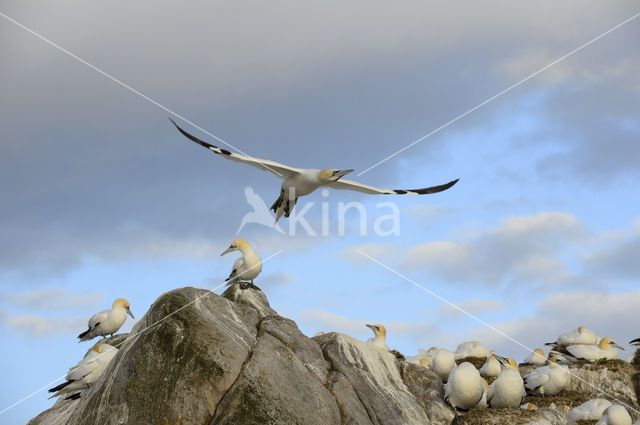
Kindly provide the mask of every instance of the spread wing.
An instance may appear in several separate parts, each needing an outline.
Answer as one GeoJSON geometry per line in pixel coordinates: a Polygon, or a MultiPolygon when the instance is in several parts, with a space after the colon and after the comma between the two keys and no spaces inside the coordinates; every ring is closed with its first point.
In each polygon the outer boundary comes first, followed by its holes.
{"type": "Polygon", "coordinates": [[[399,189],[388,189],[380,188],[353,181],[351,180],[341,179],[330,184],[329,187],[340,190],[351,190],[368,194],[408,194],[419,195],[437,193],[448,189],[457,183],[458,179],[442,185],[418,189],[403,190],[399,189]]]}
{"type": "Polygon", "coordinates": [[[246,164],[264,170],[271,172],[280,178],[285,179],[302,171],[297,168],[287,166],[274,161],[256,158],[251,157],[231,152],[227,150],[208,143],[190,134],[177,125],[170,117],[169,119],[184,136],[193,141],[201,145],[215,153],[229,160],[246,164]]]}

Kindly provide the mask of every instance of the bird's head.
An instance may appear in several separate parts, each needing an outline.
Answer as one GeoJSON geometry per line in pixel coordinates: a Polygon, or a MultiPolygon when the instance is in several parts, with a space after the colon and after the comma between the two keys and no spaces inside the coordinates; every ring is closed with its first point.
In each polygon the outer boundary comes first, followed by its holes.
{"type": "Polygon", "coordinates": [[[114,309],[118,308],[122,308],[126,310],[129,315],[134,319],[136,319],[130,310],[130,304],[127,300],[123,298],[118,298],[120,299],[115,300],[112,307],[114,309]]]}
{"type": "Polygon", "coordinates": [[[242,251],[247,247],[249,246],[247,241],[243,239],[235,239],[225,251],[221,253],[221,256],[234,251],[242,251]]]}
{"type": "Polygon", "coordinates": [[[367,324],[366,326],[371,329],[374,333],[375,337],[379,337],[384,338],[386,337],[386,330],[383,325],[377,324],[371,325],[373,324],[367,324]]]}
{"type": "Polygon", "coordinates": [[[617,344],[608,337],[603,337],[605,338],[602,338],[598,345],[600,349],[605,350],[606,350],[613,347],[621,350],[625,350],[624,348],[617,344]]]}
{"type": "Polygon", "coordinates": [[[498,360],[500,364],[502,369],[514,369],[518,370],[518,365],[516,361],[511,357],[506,357],[500,356],[496,354],[493,354],[493,358],[494,357],[498,360]]]}
{"type": "Polygon", "coordinates": [[[338,180],[345,175],[354,171],[353,169],[346,170],[330,169],[324,169],[318,172],[318,177],[320,181],[325,182],[333,182],[338,180]]]}

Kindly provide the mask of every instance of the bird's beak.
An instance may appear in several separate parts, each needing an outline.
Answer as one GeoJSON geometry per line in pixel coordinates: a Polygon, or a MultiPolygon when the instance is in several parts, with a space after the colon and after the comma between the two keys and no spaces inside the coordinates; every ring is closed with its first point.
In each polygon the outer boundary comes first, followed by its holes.
{"type": "Polygon", "coordinates": [[[374,325],[368,324],[366,324],[366,327],[370,328],[372,331],[377,332],[377,331],[374,325]]]}
{"type": "Polygon", "coordinates": [[[504,357],[500,356],[496,354],[493,354],[493,358],[494,356],[501,364],[506,366],[509,365],[509,360],[504,357]]]}
{"type": "Polygon", "coordinates": [[[225,250],[225,251],[221,253],[221,256],[223,256],[228,253],[233,251],[236,249],[232,246],[231,246],[225,250]]]}
{"type": "Polygon", "coordinates": [[[622,350],[626,350],[623,347],[613,342],[612,341],[611,346],[612,346],[616,348],[622,350]]]}
{"type": "Polygon", "coordinates": [[[130,308],[127,308],[127,314],[131,316],[133,320],[134,319],[135,321],[135,317],[134,316],[130,310],[130,308]]]}
{"type": "Polygon", "coordinates": [[[345,175],[350,173],[354,171],[353,169],[348,169],[350,170],[338,170],[333,173],[333,176],[336,180],[344,176],[345,175]]]}

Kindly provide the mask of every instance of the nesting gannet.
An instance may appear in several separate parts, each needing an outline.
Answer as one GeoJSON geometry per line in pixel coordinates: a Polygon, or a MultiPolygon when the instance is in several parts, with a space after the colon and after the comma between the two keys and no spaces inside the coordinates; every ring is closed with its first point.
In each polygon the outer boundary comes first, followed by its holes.
{"type": "MultiPolygon", "coordinates": [[[[500,373],[502,369],[499,361],[492,355],[487,357],[485,364],[481,367],[480,372],[481,376],[485,378],[492,378],[497,377],[500,373]]],[[[493,350],[491,353],[492,354],[496,353],[493,350]]]]}
{"type": "Polygon", "coordinates": [[[234,263],[229,277],[225,279],[227,286],[237,282],[244,283],[249,283],[250,286],[256,288],[252,281],[258,276],[262,269],[262,265],[261,258],[248,242],[243,239],[236,239],[231,244],[221,255],[221,256],[234,251],[239,251],[242,253],[242,257],[238,258],[234,263]]]}
{"type": "Polygon", "coordinates": [[[543,350],[540,348],[536,348],[529,356],[524,359],[524,363],[535,365],[543,365],[547,362],[547,358],[546,357],[543,350]]]}
{"type": "Polygon", "coordinates": [[[617,359],[618,353],[617,349],[625,350],[620,346],[607,337],[603,337],[600,341],[598,345],[585,345],[581,344],[577,345],[570,345],[566,347],[566,351],[577,359],[593,362],[599,360],[610,360],[617,359]]]}
{"type": "Polygon", "coordinates": [[[628,412],[623,406],[614,404],[606,409],[603,416],[599,420],[595,425],[632,425],[632,420],[628,412]]]}
{"type": "Polygon", "coordinates": [[[73,399],[78,398],[78,393],[84,391],[101,376],[107,366],[118,350],[114,347],[108,344],[97,344],[78,364],[70,369],[66,376],[67,381],[47,391],[55,393],[50,398],[57,397],[67,393],[67,399],[73,399]]]}
{"type": "Polygon", "coordinates": [[[80,342],[92,339],[98,336],[105,337],[107,334],[113,336],[114,333],[118,331],[125,321],[127,314],[135,319],[130,309],[130,303],[126,300],[121,298],[113,301],[112,309],[99,312],[92,316],[88,322],[88,330],[78,335],[80,342]]]}
{"type": "Polygon", "coordinates": [[[582,420],[599,420],[603,415],[605,410],[613,404],[605,399],[599,398],[597,399],[592,399],[570,410],[568,414],[569,418],[575,421],[582,420]]]}
{"type": "Polygon", "coordinates": [[[526,394],[523,380],[518,370],[518,366],[513,358],[505,358],[500,356],[494,355],[500,362],[503,369],[499,376],[488,388],[487,401],[488,405],[493,408],[518,408],[521,404],[526,394]]]}
{"type": "Polygon", "coordinates": [[[446,382],[451,371],[456,365],[455,357],[454,353],[448,350],[444,349],[439,349],[433,359],[429,365],[430,369],[439,376],[442,382],[446,382]]]}
{"type": "Polygon", "coordinates": [[[599,338],[594,332],[583,326],[579,326],[576,330],[566,333],[559,335],[555,342],[545,343],[545,345],[575,344],[585,344],[594,345],[599,342],[599,338]]]}
{"type": "Polygon", "coordinates": [[[456,412],[459,410],[468,410],[478,405],[482,398],[484,390],[484,385],[477,369],[470,362],[464,362],[451,370],[445,387],[445,400],[453,407],[456,412]]]}
{"type": "Polygon", "coordinates": [[[387,346],[385,341],[386,337],[386,330],[384,326],[379,324],[372,325],[368,324],[366,326],[372,330],[374,334],[375,338],[371,342],[374,346],[385,349],[385,350],[390,351],[389,347],[387,346]]]}
{"type": "Polygon", "coordinates": [[[524,383],[527,392],[531,394],[545,396],[552,396],[558,394],[568,386],[570,382],[570,372],[565,366],[558,364],[563,361],[555,352],[551,352],[548,361],[549,365],[540,367],[535,369],[525,376],[524,383]]]}
{"type": "Polygon", "coordinates": [[[468,341],[458,345],[455,352],[455,356],[457,360],[468,357],[472,357],[485,358],[489,355],[489,351],[485,345],[480,342],[476,341],[468,341]]]}
{"type": "Polygon", "coordinates": [[[171,121],[183,135],[224,158],[256,167],[271,172],[283,180],[279,197],[270,208],[276,213],[276,223],[282,215],[288,217],[300,196],[308,195],[320,187],[324,186],[341,190],[351,190],[369,194],[409,194],[420,195],[441,192],[453,186],[459,180],[457,179],[442,185],[418,189],[404,190],[396,189],[396,190],[380,188],[349,180],[340,180],[344,176],[354,170],[322,169],[324,170],[294,168],[274,161],[255,158],[234,153],[210,144],[190,134],[177,125],[171,118],[171,121]]]}

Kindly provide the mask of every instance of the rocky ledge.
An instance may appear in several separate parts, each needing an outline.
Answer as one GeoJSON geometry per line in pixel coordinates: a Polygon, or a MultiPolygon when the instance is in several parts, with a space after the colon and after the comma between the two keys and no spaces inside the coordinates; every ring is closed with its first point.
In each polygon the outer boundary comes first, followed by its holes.
{"type": "Polygon", "coordinates": [[[456,419],[453,411],[443,400],[443,385],[434,373],[418,365],[398,360],[390,353],[343,334],[329,333],[311,339],[301,333],[294,321],[280,316],[272,309],[263,293],[254,289],[241,289],[236,283],[220,296],[203,289],[183,288],[161,295],[128,335],[118,335],[104,340],[120,349],[100,379],[79,400],[58,400],[53,406],[30,421],[28,425],[112,425],[325,424],[374,425],[393,424],[450,424],[454,422],[472,424],[574,424],[566,415],[570,408],[579,405],[585,397],[620,398],[638,410],[636,369],[628,363],[586,365],[576,370],[587,383],[578,380],[564,398],[549,397],[538,410],[508,409],[476,409],[456,419]],[[604,389],[608,394],[599,394],[592,386],[604,389]]]}

